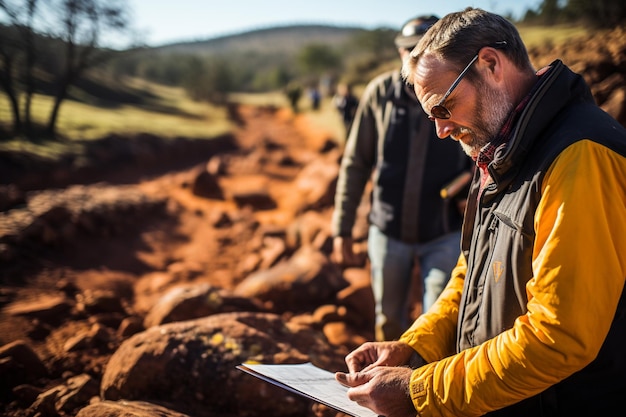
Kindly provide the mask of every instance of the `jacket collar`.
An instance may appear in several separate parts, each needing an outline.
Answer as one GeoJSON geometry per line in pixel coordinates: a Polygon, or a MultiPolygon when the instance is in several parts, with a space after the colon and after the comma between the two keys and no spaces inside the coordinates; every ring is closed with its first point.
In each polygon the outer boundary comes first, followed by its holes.
{"type": "Polygon", "coordinates": [[[532,146],[549,130],[553,128],[558,114],[575,101],[593,101],[590,89],[580,75],[574,73],[558,59],[550,64],[551,69],[540,78],[527,104],[520,115],[512,130],[506,147],[499,147],[488,169],[494,182],[500,183],[513,176],[517,170],[516,167],[522,164],[532,146]]]}
{"type": "Polygon", "coordinates": [[[405,82],[399,74],[399,70],[392,79],[392,85],[388,90],[384,100],[390,101],[396,106],[400,106],[405,107],[410,106],[419,105],[419,102],[412,87],[405,82]]]}

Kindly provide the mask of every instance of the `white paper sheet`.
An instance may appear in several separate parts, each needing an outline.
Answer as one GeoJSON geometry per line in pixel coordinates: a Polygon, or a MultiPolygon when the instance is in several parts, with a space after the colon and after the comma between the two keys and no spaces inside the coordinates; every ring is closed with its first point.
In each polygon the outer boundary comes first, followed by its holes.
{"type": "Polygon", "coordinates": [[[317,367],[311,363],[295,364],[250,364],[246,363],[236,367],[249,374],[285,389],[355,417],[377,417],[376,413],[369,409],[361,406],[347,398],[348,388],[337,382],[333,373],[317,367]]]}

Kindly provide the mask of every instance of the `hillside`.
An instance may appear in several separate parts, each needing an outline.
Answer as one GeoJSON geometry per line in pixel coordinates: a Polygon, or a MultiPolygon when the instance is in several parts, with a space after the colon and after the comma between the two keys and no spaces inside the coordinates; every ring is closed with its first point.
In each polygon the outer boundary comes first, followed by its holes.
{"type": "MultiPolygon", "coordinates": [[[[152,81],[170,85],[180,85],[191,84],[201,89],[203,84],[221,76],[221,88],[228,86],[229,91],[264,92],[282,89],[291,81],[309,85],[324,76],[336,77],[345,76],[358,62],[362,66],[365,59],[368,67],[374,67],[381,63],[398,57],[392,40],[397,30],[386,28],[373,31],[355,27],[341,27],[326,25],[296,25],[262,29],[210,39],[175,43],[156,47],[139,48],[123,52],[111,65],[117,74],[146,78],[152,81]],[[306,62],[301,59],[301,53],[314,53],[318,55],[307,57],[306,62]],[[221,74],[218,68],[226,68],[221,74]]],[[[369,77],[364,70],[353,70],[354,74],[369,77]]]]}
{"type": "Polygon", "coordinates": [[[344,27],[320,25],[293,25],[289,26],[267,28],[209,39],[175,43],[152,48],[153,51],[161,53],[194,54],[206,55],[211,54],[227,54],[235,52],[253,52],[257,54],[261,54],[281,52],[287,54],[294,54],[307,44],[311,43],[334,45],[341,45],[345,43],[356,33],[364,29],[353,27],[344,27]]]}

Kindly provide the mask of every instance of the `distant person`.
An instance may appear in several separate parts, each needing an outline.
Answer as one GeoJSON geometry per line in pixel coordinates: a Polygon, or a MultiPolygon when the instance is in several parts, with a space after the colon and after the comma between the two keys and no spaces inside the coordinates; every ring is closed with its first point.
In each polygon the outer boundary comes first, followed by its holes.
{"type": "Polygon", "coordinates": [[[346,357],[349,374],[337,373],[337,378],[349,387],[349,398],[383,416],[585,417],[626,415],[626,180],[626,129],[596,105],[586,81],[558,59],[539,71],[534,70],[516,27],[505,18],[479,9],[469,8],[461,12],[449,14],[432,27],[405,62],[403,71],[442,139],[450,135],[475,160],[478,168],[470,187],[459,260],[448,285],[434,306],[411,325],[398,341],[364,344],[346,357]]]}
{"type": "Polygon", "coordinates": [[[318,88],[314,87],[312,87],[309,91],[309,95],[311,102],[311,109],[315,111],[319,110],[320,106],[321,98],[321,94],[318,88]]]}
{"type": "Polygon", "coordinates": [[[337,87],[337,91],[333,98],[333,105],[338,111],[342,119],[346,136],[348,135],[354,118],[359,101],[357,97],[353,94],[351,84],[339,84],[337,87]]]}
{"type": "Polygon", "coordinates": [[[302,94],[302,89],[300,85],[293,83],[289,83],[285,89],[285,94],[287,97],[291,108],[294,113],[298,113],[299,109],[299,102],[301,98],[302,94]]]}
{"type": "MultiPolygon", "coordinates": [[[[426,117],[413,91],[402,79],[399,69],[378,76],[368,84],[362,97],[343,154],[337,186],[332,224],[334,243],[333,259],[337,262],[349,265],[355,262],[352,233],[356,215],[367,181],[372,180],[371,210],[369,214],[368,253],[371,266],[372,288],[375,300],[375,336],[377,340],[392,340],[398,338],[410,323],[409,306],[413,272],[417,266],[421,271],[421,282],[423,289],[422,310],[427,311],[443,290],[459,255],[463,203],[467,189],[447,198],[441,198],[441,189],[460,175],[472,170],[472,162],[454,142],[438,140],[432,124],[426,117]]],[[[405,58],[430,26],[438,20],[433,16],[421,16],[409,20],[394,40],[401,59],[405,58]]]]}

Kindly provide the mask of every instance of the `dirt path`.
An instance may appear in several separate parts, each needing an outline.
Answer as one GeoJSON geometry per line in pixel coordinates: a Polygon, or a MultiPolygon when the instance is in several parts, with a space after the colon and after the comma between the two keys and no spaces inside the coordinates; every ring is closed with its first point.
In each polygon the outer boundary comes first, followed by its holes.
{"type": "Polygon", "coordinates": [[[207,280],[214,284],[229,288],[241,277],[236,272],[254,231],[246,227],[222,230],[211,226],[226,214],[232,219],[249,218],[241,224],[248,225],[255,222],[278,227],[287,227],[294,219],[295,213],[289,199],[293,180],[305,164],[318,157],[327,135],[325,131],[310,125],[304,116],[294,116],[288,111],[276,111],[242,107],[239,113],[242,123],[235,135],[241,151],[234,155],[227,156],[228,172],[220,176],[220,184],[225,193],[225,200],[199,197],[190,192],[190,185],[205,166],[194,167],[181,172],[168,174],[139,185],[146,194],[168,197],[170,206],[176,206],[178,222],[170,233],[178,239],[169,239],[157,231],[149,231],[143,237],[143,241],[152,248],[149,255],[140,253],[156,270],[168,265],[176,264],[176,268],[203,272],[207,280]],[[277,204],[277,208],[253,212],[241,208],[234,203],[232,196],[238,193],[252,193],[266,190],[277,204]],[[293,162],[284,163],[286,159],[293,162]]]}
{"type": "MultiPolygon", "coordinates": [[[[320,156],[320,150],[327,144],[328,134],[323,127],[312,126],[305,116],[294,116],[290,111],[241,107],[238,114],[241,123],[234,133],[240,148],[236,152],[214,158],[209,164],[228,166],[218,179],[226,197],[222,199],[199,197],[192,192],[194,182],[206,167],[205,163],[131,184],[113,186],[106,191],[124,196],[137,192],[164,202],[165,208],[153,213],[149,211],[132,220],[117,219],[119,226],[107,236],[86,236],[65,246],[49,248],[44,252],[33,252],[31,261],[15,274],[5,273],[6,281],[0,285],[0,346],[19,340],[27,341],[50,368],[60,376],[67,363],[67,341],[76,335],[88,333],[94,326],[88,314],[71,312],[70,318],[51,323],[40,316],[51,315],[63,317],[64,313],[52,309],[76,309],[59,301],[69,296],[109,293],[123,299],[133,299],[132,314],[141,316],[154,300],[176,283],[206,282],[227,289],[233,288],[246,274],[252,261],[246,256],[250,251],[264,245],[255,232],[259,227],[283,229],[295,219],[292,195],[293,180],[307,163],[320,156]],[[266,192],[276,204],[275,208],[256,211],[238,206],[232,199],[233,194],[266,192]]],[[[112,352],[86,350],[74,359],[83,372],[99,374],[112,352]]],[[[95,185],[87,185],[84,190],[87,196],[104,192],[95,185]]]]}

